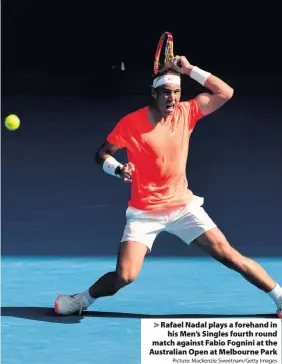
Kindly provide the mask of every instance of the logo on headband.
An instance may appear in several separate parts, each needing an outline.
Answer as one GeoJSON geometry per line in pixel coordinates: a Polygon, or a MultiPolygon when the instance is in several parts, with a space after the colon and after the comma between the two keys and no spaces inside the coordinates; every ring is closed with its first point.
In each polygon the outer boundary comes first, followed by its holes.
{"type": "Polygon", "coordinates": [[[170,75],[167,75],[166,82],[167,83],[173,83],[173,79],[174,78],[170,77],[170,75]]]}

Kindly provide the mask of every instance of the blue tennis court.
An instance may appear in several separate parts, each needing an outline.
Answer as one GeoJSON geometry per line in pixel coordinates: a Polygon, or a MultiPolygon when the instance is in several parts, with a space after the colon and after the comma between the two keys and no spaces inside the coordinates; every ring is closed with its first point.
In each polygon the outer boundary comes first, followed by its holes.
{"type": "MultiPolygon", "coordinates": [[[[86,287],[106,271],[113,269],[116,261],[112,258],[35,258],[3,258],[2,266],[2,364],[15,364],[80,363],[88,364],[105,362],[111,364],[121,362],[125,364],[140,363],[140,318],[145,317],[214,317],[219,316],[274,317],[275,307],[271,300],[265,295],[249,285],[241,277],[226,269],[217,263],[205,258],[177,259],[148,258],[138,279],[131,285],[117,293],[114,297],[97,300],[86,313],[81,316],[59,317],[54,313],[52,305],[57,293],[73,293],[86,287]]],[[[259,260],[275,279],[280,279],[282,270],[282,259],[269,259],[259,260]]]]}

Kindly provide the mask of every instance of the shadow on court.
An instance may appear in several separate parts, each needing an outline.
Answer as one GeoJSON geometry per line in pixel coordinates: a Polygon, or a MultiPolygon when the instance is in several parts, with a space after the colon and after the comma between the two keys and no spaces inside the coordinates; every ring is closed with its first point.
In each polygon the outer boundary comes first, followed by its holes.
{"type": "Polygon", "coordinates": [[[1,307],[1,316],[8,316],[13,317],[33,320],[45,322],[65,324],[73,324],[80,323],[83,318],[112,318],[135,319],[142,319],[146,318],[150,319],[154,318],[158,319],[161,318],[165,319],[172,318],[190,319],[215,318],[263,318],[277,318],[277,316],[273,314],[237,315],[226,315],[192,314],[153,315],[133,313],[109,312],[85,311],[82,315],[60,316],[55,313],[53,308],[47,307],[1,307]]]}

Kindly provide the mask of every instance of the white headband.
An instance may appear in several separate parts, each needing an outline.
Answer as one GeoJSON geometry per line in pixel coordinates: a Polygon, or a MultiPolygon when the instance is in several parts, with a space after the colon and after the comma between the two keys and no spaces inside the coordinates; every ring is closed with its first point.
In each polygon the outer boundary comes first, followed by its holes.
{"type": "Polygon", "coordinates": [[[179,76],[177,75],[167,74],[162,76],[161,76],[153,80],[153,84],[152,87],[155,88],[156,88],[162,85],[167,84],[174,84],[180,86],[181,82],[181,80],[179,76]]]}

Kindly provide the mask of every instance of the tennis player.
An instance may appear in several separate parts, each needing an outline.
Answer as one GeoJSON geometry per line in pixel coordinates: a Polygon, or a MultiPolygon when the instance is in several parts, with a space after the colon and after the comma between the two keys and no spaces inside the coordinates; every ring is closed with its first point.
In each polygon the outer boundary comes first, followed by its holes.
{"type": "Polygon", "coordinates": [[[232,98],[233,90],[229,85],[214,75],[190,64],[185,56],[176,56],[164,72],[153,78],[150,105],[131,113],[120,120],[96,153],[96,160],[103,168],[104,172],[131,184],[131,196],[126,213],[126,224],[119,248],[116,269],[107,273],[84,292],[68,295],[59,295],[55,301],[55,310],[58,314],[69,315],[86,309],[98,298],[113,295],[121,289],[135,280],[141,269],[144,258],[152,249],[155,238],[160,232],[165,231],[176,235],[188,245],[195,244],[225,266],[239,273],[252,284],[269,295],[277,307],[277,315],[282,318],[282,288],[266,272],[258,263],[247,257],[242,255],[231,246],[224,235],[205,211],[203,207],[203,198],[195,196],[188,186],[186,175],[186,166],[190,136],[198,120],[216,111],[232,98]],[[185,74],[208,89],[211,93],[202,93],[189,101],[180,102],[181,92],[181,78],[185,74]],[[120,148],[127,148],[128,163],[123,164],[117,161],[113,155],[120,148]]]}

